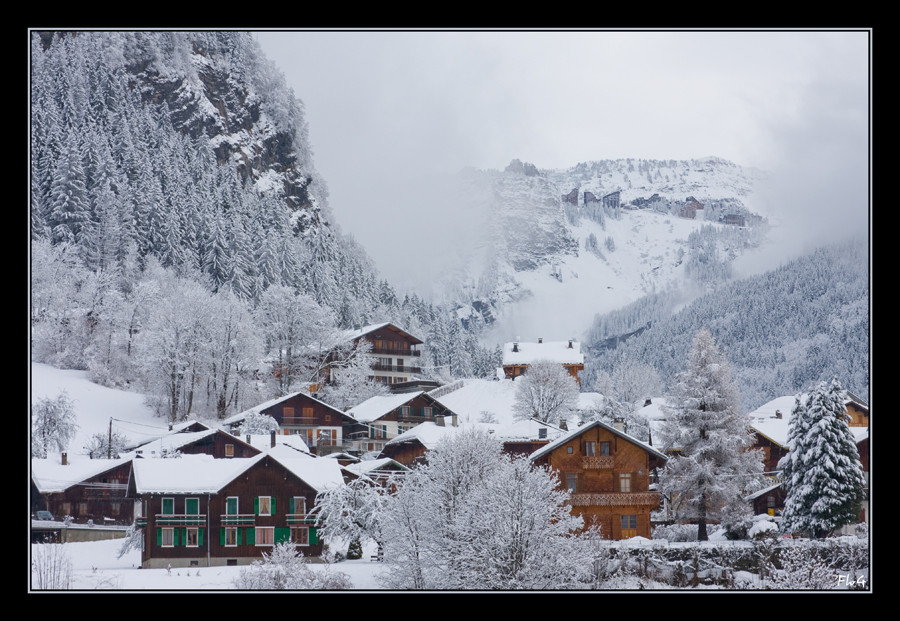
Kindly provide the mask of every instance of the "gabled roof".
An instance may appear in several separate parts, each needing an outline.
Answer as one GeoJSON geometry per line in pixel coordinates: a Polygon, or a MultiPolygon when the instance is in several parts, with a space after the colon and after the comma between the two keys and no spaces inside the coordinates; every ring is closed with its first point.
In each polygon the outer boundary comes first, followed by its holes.
{"type": "Polygon", "coordinates": [[[401,327],[391,322],[382,322],[384,323],[373,324],[345,332],[345,340],[355,340],[381,329],[388,329],[404,337],[409,340],[414,344],[422,344],[425,342],[411,334],[401,327]]]}
{"type": "Polygon", "coordinates": [[[366,476],[384,470],[389,472],[394,470],[411,471],[408,467],[390,458],[381,458],[373,460],[367,460],[345,466],[345,469],[357,475],[366,476]]]}
{"type": "Polygon", "coordinates": [[[67,464],[62,466],[60,454],[56,454],[53,458],[31,459],[31,478],[40,493],[62,492],[73,486],[132,461],[131,456],[114,459],[90,459],[85,455],[67,456],[67,464]]]}
{"type": "Polygon", "coordinates": [[[526,365],[545,360],[562,364],[584,364],[584,356],[581,351],[579,342],[573,340],[567,341],[523,342],[519,341],[505,343],[503,347],[503,358],[502,362],[503,366],[516,365],[526,365]]]}
{"type": "Polygon", "coordinates": [[[555,449],[588,430],[598,426],[603,428],[659,458],[665,461],[669,458],[665,455],[651,446],[601,421],[593,421],[572,430],[560,436],[553,441],[533,452],[528,459],[535,460],[551,452],[555,449]]]}
{"type": "Polygon", "coordinates": [[[161,455],[166,452],[173,452],[213,435],[223,434],[235,441],[246,444],[242,439],[232,435],[220,429],[208,429],[210,430],[195,432],[174,432],[169,435],[147,442],[138,446],[126,455],[137,456],[139,450],[142,457],[156,457],[161,455]]]}
{"type": "Polygon", "coordinates": [[[298,391],[284,396],[274,398],[259,404],[244,411],[233,415],[221,421],[221,425],[224,427],[240,422],[249,414],[258,414],[278,404],[296,397],[301,396],[309,399],[325,407],[342,416],[346,415],[343,411],[302,391],[298,391]]]}
{"type": "Polygon", "coordinates": [[[432,402],[437,401],[424,391],[417,391],[416,392],[380,395],[374,396],[348,410],[346,414],[350,416],[359,422],[369,422],[374,421],[388,414],[419,396],[423,395],[428,401],[432,402]]]}
{"type": "Polygon", "coordinates": [[[386,443],[386,446],[416,441],[423,445],[426,449],[430,449],[437,445],[443,438],[450,434],[456,433],[460,428],[451,426],[442,426],[430,421],[426,421],[396,436],[386,443]]]}

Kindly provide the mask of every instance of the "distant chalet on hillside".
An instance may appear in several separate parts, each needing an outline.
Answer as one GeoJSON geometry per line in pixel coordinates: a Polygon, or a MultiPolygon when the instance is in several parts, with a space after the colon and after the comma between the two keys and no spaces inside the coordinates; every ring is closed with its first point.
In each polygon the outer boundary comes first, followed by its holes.
{"type": "Polygon", "coordinates": [[[362,339],[368,340],[372,345],[371,353],[378,359],[372,367],[374,379],[385,384],[394,384],[407,382],[413,379],[413,376],[421,373],[421,367],[418,362],[422,351],[416,348],[425,342],[392,323],[381,323],[367,326],[347,332],[347,339],[356,342],[362,339]]]}
{"type": "Polygon", "coordinates": [[[546,342],[540,337],[537,342],[525,342],[517,341],[504,343],[502,364],[506,377],[512,379],[525,373],[530,364],[540,361],[547,361],[558,362],[567,369],[580,385],[580,373],[584,368],[584,356],[580,350],[580,344],[573,339],[566,341],[556,341],[546,342]]]}

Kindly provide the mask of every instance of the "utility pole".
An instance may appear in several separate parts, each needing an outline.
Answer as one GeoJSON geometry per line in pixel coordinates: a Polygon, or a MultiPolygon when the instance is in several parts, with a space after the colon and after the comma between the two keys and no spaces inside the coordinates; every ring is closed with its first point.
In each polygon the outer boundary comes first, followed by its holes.
{"type": "Polygon", "coordinates": [[[108,443],[108,454],[107,459],[111,459],[112,436],[112,416],[109,420],[108,443]]]}

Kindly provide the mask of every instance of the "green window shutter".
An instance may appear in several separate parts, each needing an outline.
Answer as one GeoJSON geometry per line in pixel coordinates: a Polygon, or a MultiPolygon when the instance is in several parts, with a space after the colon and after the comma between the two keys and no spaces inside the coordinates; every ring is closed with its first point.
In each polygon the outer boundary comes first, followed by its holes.
{"type": "Polygon", "coordinates": [[[259,498],[255,496],[254,501],[254,514],[257,515],[259,514],[259,498]]]}
{"type": "Polygon", "coordinates": [[[237,514],[237,497],[230,497],[226,499],[226,514],[231,515],[237,514]]]}
{"type": "Polygon", "coordinates": [[[162,498],[162,514],[174,514],[174,498],[162,498]]]}
{"type": "Polygon", "coordinates": [[[271,515],[276,515],[276,499],[274,496],[270,498],[271,510],[271,515]]]}
{"type": "Polygon", "coordinates": [[[309,530],[309,544],[314,545],[318,544],[318,540],[317,529],[310,527],[309,530]]]}
{"type": "Polygon", "coordinates": [[[157,546],[161,546],[162,544],[162,531],[161,527],[156,529],[157,541],[157,546]]]}
{"type": "Polygon", "coordinates": [[[249,545],[255,545],[255,528],[250,528],[245,529],[246,533],[246,543],[249,545]]]}
{"type": "Polygon", "coordinates": [[[236,541],[237,545],[241,545],[243,542],[242,531],[245,529],[242,529],[238,528],[236,532],[236,541]]]}
{"type": "Polygon", "coordinates": [[[274,530],[274,540],[275,544],[286,542],[290,540],[290,527],[276,527],[274,530]]]}
{"type": "Polygon", "coordinates": [[[297,513],[295,505],[295,498],[290,496],[289,501],[289,514],[293,514],[297,513]]]}
{"type": "Polygon", "coordinates": [[[204,530],[206,529],[200,528],[198,530],[198,546],[202,546],[204,542],[204,530]]]}
{"type": "Polygon", "coordinates": [[[225,528],[219,528],[220,534],[220,545],[223,546],[225,545],[225,528]]]}
{"type": "Polygon", "coordinates": [[[185,513],[188,515],[199,515],[199,499],[195,498],[189,498],[185,500],[185,513]]]}

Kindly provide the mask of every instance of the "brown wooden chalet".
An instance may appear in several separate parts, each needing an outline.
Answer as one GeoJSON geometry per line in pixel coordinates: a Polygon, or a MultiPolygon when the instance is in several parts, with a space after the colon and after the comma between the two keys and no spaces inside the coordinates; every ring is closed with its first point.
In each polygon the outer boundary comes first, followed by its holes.
{"type": "Polygon", "coordinates": [[[344,428],[355,423],[353,419],[340,410],[303,392],[299,392],[271,400],[227,419],[222,423],[236,430],[250,412],[271,416],[279,425],[278,434],[299,436],[313,453],[321,455],[344,450],[344,428]]]}
{"type": "Polygon", "coordinates": [[[63,453],[50,459],[31,459],[31,511],[49,511],[56,520],[61,521],[71,518],[73,524],[86,524],[90,522],[98,524],[128,525],[132,523],[134,514],[132,501],[125,496],[131,476],[132,458],[94,460],[82,455],[76,456],[70,461],[67,455],[63,453]]]}
{"type": "Polygon", "coordinates": [[[395,384],[409,381],[417,374],[421,373],[421,366],[420,362],[421,352],[417,347],[425,342],[392,323],[382,323],[367,326],[347,333],[347,338],[355,343],[363,338],[371,343],[371,354],[377,359],[372,368],[372,377],[377,381],[388,384],[395,384]]]}
{"type": "Polygon", "coordinates": [[[404,393],[375,396],[348,410],[347,414],[352,417],[353,424],[345,429],[345,439],[353,453],[380,452],[389,441],[425,422],[434,422],[443,425],[445,419],[450,419],[449,425],[455,424],[456,414],[429,394],[423,391],[404,393]]]}
{"type": "Polygon", "coordinates": [[[525,374],[529,365],[539,361],[550,361],[557,362],[566,368],[580,385],[580,374],[584,369],[584,357],[580,349],[580,343],[572,339],[565,341],[545,341],[540,337],[537,342],[523,342],[518,340],[504,344],[502,363],[505,376],[511,379],[525,374]]]}
{"type": "Polygon", "coordinates": [[[651,489],[651,472],[665,464],[667,459],[665,455],[614,427],[599,421],[594,421],[569,432],[533,453],[530,458],[534,464],[548,466],[559,475],[560,486],[569,491],[572,512],[582,516],[586,526],[599,523],[603,537],[616,540],[639,536],[650,538],[651,512],[659,506],[661,498],[659,492],[651,489]]]}
{"type": "Polygon", "coordinates": [[[162,457],[176,453],[187,454],[206,454],[218,458],[234,458],[251,457],[259,454],[261,450],[233,434],[220,429],[212,429],[207,431],[189,432],[181,432],[160,438],[139,446],[132,453],[137,457],[149,458],[162,457]]]}
{"type": "Polygon", "coordinates": [[[305,556],[319,556],[324,548],[311,513],[318,494],[331,486],[344,484],[344,473],[337,461],[303,455],[282,444],[271,451],[252,458],[214,459],[208,456],[185,456],[175,459],[136,460],[133,478],[128,488],[128,495],[139,503],[137,525],[143,529],[142,568],[238,565],[248,564],[260,559],[263,552],[270,552],[276,543],[293,542],[305,556]]]}

